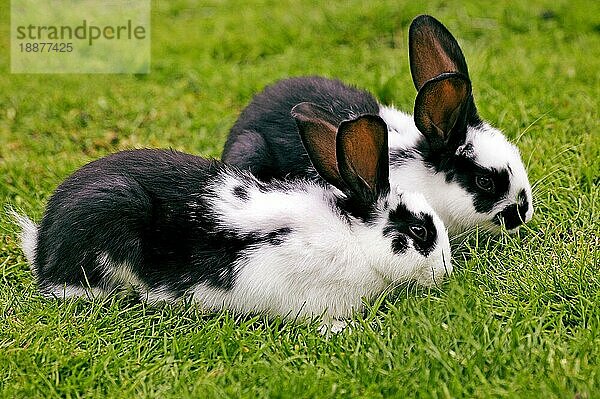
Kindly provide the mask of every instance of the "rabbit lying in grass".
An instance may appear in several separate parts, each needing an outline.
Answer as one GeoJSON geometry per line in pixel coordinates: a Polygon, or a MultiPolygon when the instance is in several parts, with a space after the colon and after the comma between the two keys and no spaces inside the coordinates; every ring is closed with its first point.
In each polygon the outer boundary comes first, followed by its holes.
{"type": "Polygon", "coordinates": [[[338,121],[353,119],[362,114],[379,114],[386,123],[389,131],[390,181],[392,187],[422,193],[444,222],[452,235],[478,225],[497,232],[503,223],[508,230],[516,230],[521,224],[530,220],[533,213],[532,193],[526,172],[517,148],[508,142],[502,133],[480,119],[474,104],[466,61],[456,40],[444,26],[432,17],[424,15],[416,18],[410,27],[409,40],[411,73],[418,92],[412,117],[393,108],[380,105],[370,93],[347,85],[339,81],[320,77],[291,78],[276,83],[257,95],[243,112],[230,132],[222,156],[224,162],[252,171],[257,177],[265,181],[287,177],[321,179],[311,164],[298,134],[296,124],[290,114],[291,107],[302,102],[312,102],[330,111],[338,121]]]}
{"type": "Polygon", "coordinates": [[[330,123],[334,116],[314,104],[299,104],[292,112],[308,154],[318,173],[337,189],[335,193],[316,182],[304,179],[261,182],[249,173],[221,162],[169,150],[135,150],[116,153],[86,165],[66,179],[51,197],[39,227],[25,217],[18,217],[22,228],[22,245],[43,295],[60,298],[87,295],[105,295],[123,288],[133,288],[143,300],[151,302],[172,302],[188,296],[205,309],[216,310],[226,308],[243,313],[259,312],[291,318],[324,315],[325,324],[343,325],[343,320],[362,307],[362,299],[375,297],[391,285],[412,280],[426,286],[437,284],[452,271],[449,242],[444,225],[420,193],[390,190],[388,175],[387,127],[378,115],[364,115],[339,125],[330,123]],[[329,147],[329,139],[335,143],[333,152],[329,147]]]}

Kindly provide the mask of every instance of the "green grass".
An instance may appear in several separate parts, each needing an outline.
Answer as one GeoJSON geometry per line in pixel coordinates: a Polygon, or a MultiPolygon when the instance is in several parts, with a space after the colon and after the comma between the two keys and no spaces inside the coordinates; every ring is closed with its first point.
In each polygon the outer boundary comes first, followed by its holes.
{"type": "Polygon", "coordinates": [[[152,72],[148,75],[11,75],[8,62],[9,5],[3,0],[0,4],[0,72],[0,201],[17,207],[39,221],[51,191],[69,174],[88,161],[117,150],[135,147],[169,147],[209,156],[218,156],[229,128],[253,94],[280,77],[315,74],[337,77],[368,89],[384,101],[410,111],[415,95],[409,72],[406,43],[408,24],[415,15],[426,12],[439,17],[459,39],[468,60],[480,114],[518,143],[535,187],[535,218],[516,235],[489,236],[475,233],[454,245],[455,274],[439,291],[402,290],[370,308],[367,315],[357,317],[354,328],[328,339],[316,333],[316,324],[290,325],[260,317],[240,317],[227,313],[204,315],[189,306],[154,308],[121,300],[57,302],[41,299],[17,241],[15,228],[3,213],[0,217],[0,313],[0,396],[8,398],[53,397],[471,397],[600,398],[600,224],[599,220],[600,186],[600,1],[539,0],[518,2],[434,1],[425,6],[415,1],[342,2],[280,1],[152,1],[152,72]]]}

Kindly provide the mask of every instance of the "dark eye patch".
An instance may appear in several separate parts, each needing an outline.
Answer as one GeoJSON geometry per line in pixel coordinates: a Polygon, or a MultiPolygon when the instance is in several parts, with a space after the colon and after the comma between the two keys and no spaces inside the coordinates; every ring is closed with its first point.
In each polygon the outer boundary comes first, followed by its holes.
{"type": "Polygon", "coordinates": [[[480,213],[486,213],[490,211],[497,202],[505,198],[508,193],[510,182],[508,169],[500,169],[483,167],[478,164],[470,157],[457,156],[455,163],[455,171],[452,177],[463,188],[473,196],[473,204],[476,211],[480,213]],[[492,190],[483,190],[477,183],[477,179],[483,177],[489,178],[493,182],[492,186],[492,190]]]}
{"type": "MultiPolygon", "coordinates": [[[[437,153],[432,151],[427,140],[423,139],[417,143],[416,149],[421,155],[425,163],[437,172],[445,175],[446,182],[456,181],[460,186],[473,196],[473,204],[476,211],[480,213],[489,213],[497,202],[506,197],[509,189],[509,169],[504,169],[486,168],[481,166],[475,162],[475,152],[472,144],[468,143],[464,145],[457,150],[456,147],[450,147],[457,151],[455,152],[448,150],[441,153],[437,153]],[[478,187],[475,180],[478,175],[480,176],[485,175],[492,179],[495,189],[491,192],[486,192],[478,187]]],[[[477,127],[477,123],[471,126],[477,127]]]]}
{"type": "Polygon", "coordinates": [[[437,231],[433,222],[431,215],[422,213],[416,214],[408,210],[404,204],[399,204],[396,208],[390,211],[388,221],[383,231],[384,235],[388,237],[392,237],[392,248],[395,254],[405,253],[408,248],[408,240],[410,236],[414,243],[415,249],[425,257],[432,251],[437,238],[437,231]],[[411,231],[416,226],[424,228],[426,232],[424,240],[416,238],[411,231]]]}

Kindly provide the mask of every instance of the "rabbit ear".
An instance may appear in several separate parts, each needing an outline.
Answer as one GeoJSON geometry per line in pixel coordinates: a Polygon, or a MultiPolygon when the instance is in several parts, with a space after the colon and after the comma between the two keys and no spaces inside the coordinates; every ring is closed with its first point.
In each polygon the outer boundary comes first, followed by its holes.
{"type": "Polygon", "coordinates": [[[352,193],[363,203],[367,205],[372,204],[381,196],[389,192],[389,166],[387,126],[383,120],[377,115],[363,115],[353,120],[341,122],[337,135],[336,148],[338,167],[342,178],[352,193]]]}
{"type": "Polygon", "coordinates": [[[414,118],[416,126],[424,135],[434,150],[448,150],[453,151],[466,141],[467,117],[474,108],[472,100],[470,81],[462,75],[449,73],[440,76],[425,83],[419,92],[415,101],[414,118]]]}
{"type": "Polygon", "coordinates": [[[310,102],[302,102],[293,107],[291,113],[297,124],[302,142],[314,167],[321,176],[329,183],[343,191],[346,189],[345,183],[341,177],[337,166],[336,153],[336,133],[338,124],[334,115],[322,107],[310,102]]]}
{"type": "Polygon", "coordinates": [[[441,74],[451,72],[463,74],[467,79],[469,77],[467,65],[463,54],[456,40],[446,27],[434,18],[428,15],[422,15],[415,18],[412,22],[409,31],[409,55],[411,72],[416,89],[420,90],[426,82],[436,77],[441,74]]]}

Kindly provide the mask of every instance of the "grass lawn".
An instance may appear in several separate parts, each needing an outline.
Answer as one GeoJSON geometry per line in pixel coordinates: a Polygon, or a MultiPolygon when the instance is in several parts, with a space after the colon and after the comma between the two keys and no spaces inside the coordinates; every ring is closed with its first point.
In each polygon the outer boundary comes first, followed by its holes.
{"type": "Polygon", "coordinates": [[[0,203],[12,204],[38,221],[53,189],[75,169],[100,156],[125,148],[168,147],[208,156],[219,156],[227,131],[254,93],[281,77],[314,74],[337,77],[372,91],[380,100],[411,111],[415,95],[407,59],[407,30],[412,17],[427,12],[441,20],[460,41],[468,61],[479,113],[518,143],[534,186],[535,218],[516,235],[491,236],[475,232],[453,246],[455,273],[440,290],[422,291],[408,286],[372,305],[366,315],[356,317],[355,327],[327,339],[316,332],[316,324],[291,325],[259,317],[239,317],[228,312],[206,315],[186,306],[155,308],[122,300],[55,302],[40,297],[17,241],[15,228],[3,212],[0,216],[0,397],[157,397],[463,397],[600,398],[600,115],[600,1],[539,0],[514,2],[442,1],[423,2],[394,0],[330,2],[294,1],[152,1],[152,67],[149,75],[14,75],[9,73],[9,1],[0,0],[0,203]]]}

